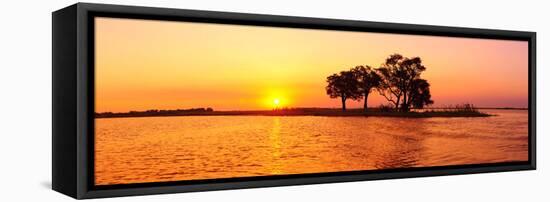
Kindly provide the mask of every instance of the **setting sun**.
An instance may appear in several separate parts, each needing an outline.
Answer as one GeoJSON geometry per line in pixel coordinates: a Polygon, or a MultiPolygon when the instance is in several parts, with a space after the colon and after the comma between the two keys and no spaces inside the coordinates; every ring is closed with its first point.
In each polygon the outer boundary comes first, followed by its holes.
{"type": "Polygon", "coordinates": [[[280,99],[276,98],[273,100],[273,104],[275,108],[279,107],[280,101],[280,99]]]}

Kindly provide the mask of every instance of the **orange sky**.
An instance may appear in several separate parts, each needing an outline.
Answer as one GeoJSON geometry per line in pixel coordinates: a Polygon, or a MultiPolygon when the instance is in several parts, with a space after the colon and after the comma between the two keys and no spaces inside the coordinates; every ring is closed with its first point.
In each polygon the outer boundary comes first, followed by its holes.
{"type": "MultiPolygon", "coordinates": [[[[480,107],[527,107],[528,93],[528,42],[514,41],[425,36],[322,30],[214,24],[107,18],[95,18],[95,36],[96,112],[121,112],[133,110],[209,107],[220,110],[272,109],[274,99],[280,99],[280,106],[295,107],[340,107],[340,99],[331,99],[325,94],[326,76],[359,65],[378,67],[390,54],[399,53],[407,57],[420,56],[428,69],[421,75],[431,83],[432,98],[435,102],[434,107],[468,102],[480,107]]],[[[369,106],[377,106],[387,101],[374,91],[369,98],[369,106]]],[[[348,107],[362,107],[360,102],[348,101],[348,107]]]]}

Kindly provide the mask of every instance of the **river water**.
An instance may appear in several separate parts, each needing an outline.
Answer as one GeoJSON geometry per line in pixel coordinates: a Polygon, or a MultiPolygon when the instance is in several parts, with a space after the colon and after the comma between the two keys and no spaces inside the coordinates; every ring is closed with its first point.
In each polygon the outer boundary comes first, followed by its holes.
{"type": "Polygon", "coordinates": [[[462,118],[401,118],[379,117],[332,117],[310,116],[197,116],[118,118],[96,119],[95,149],[95,185],[121,184],[255,176],[365,170],[397,168],[521,161],[528,161],[528,114],[526,110],[483,110],[498,116],[462,118]]]}

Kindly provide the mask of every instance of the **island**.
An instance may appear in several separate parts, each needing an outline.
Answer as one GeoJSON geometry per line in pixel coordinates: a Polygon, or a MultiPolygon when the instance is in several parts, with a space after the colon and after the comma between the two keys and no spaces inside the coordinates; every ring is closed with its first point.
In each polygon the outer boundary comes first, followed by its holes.
{"type": "Polygon", "coordinates": [[[344,111],[338,108],[286,108],[267,110],[244,110],[222,111],[216,111],[211,108],[196,108],[186,109],[164,110],[149,110],[143,111],[117,112],[110,112],[96,113],[94,118],[111,118],[134,117],[151,117],[174,116],[330,116],[334,117],[341,116],[362,116],[367,117],[371,116],[384,117],[426,118],[435,117],[483,117],[494,116],[487,113],[481,112],[476,108],[469,108],[462,106],[462,108],[441,108],[412,110],[408,112],[403,112],[387,110],[383,108],[369,108],[367,111],[361,108],[355,109],[348,109],[344,111]]]}

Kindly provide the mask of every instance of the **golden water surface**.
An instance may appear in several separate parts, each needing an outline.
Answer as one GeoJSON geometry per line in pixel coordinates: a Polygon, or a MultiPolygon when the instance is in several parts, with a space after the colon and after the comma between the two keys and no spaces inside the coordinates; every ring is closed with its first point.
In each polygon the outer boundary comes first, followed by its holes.
{"type": "Polygon", "coordinates": [[[468,118],[400,118],[378,117],[265,116],[197,116],[118,118],[96,119],[95,148],[95,185],[121,184],[257,176],[382,169],[518,161],[528,161],[528,125],[527,110],[490,110],[489,113],[499,116],[468,118]]]}

